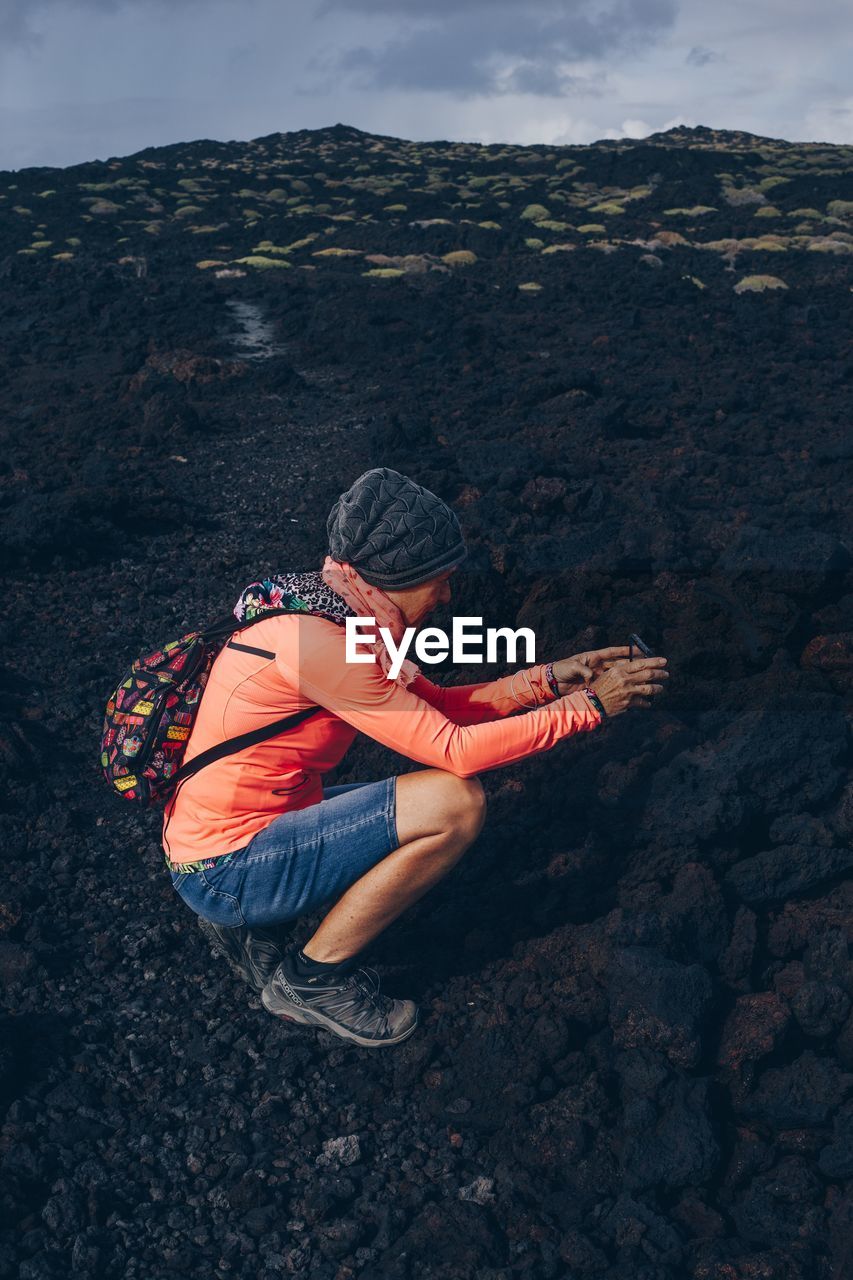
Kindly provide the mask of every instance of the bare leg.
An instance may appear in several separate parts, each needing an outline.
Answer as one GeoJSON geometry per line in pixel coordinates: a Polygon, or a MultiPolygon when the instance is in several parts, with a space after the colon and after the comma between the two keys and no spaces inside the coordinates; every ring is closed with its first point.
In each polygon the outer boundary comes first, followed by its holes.
{"type": "Polygon", "coordinates": [[[327,963],[338,963],[355,955],[449,871],[477,836],[484,822],[486,802],[481,782],[475,778],[463,779],[439,769],[428,769],[396,778],[396,825],[400,846],[353,884],[336,902],[302,950],[308,958],[327,963]]]}

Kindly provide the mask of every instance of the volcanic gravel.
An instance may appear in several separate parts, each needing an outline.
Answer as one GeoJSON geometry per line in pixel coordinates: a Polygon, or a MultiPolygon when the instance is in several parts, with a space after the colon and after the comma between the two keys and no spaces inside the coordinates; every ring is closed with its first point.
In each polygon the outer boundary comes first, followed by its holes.
{"type": "MultiPolygon", "coordinates": [[[[853,671],[853,531],[850,526],[851,150],[692,130],[585,148],[508,148],[408,143],[341,127],[235,143],[193,142],[69,168],[0,174],[0,553],[4,574],[0,702],[1,1278],[144,1277],[502,1280],[844,1280],[853,1275],[853,783],[850,778],[853,671]],[[402,1047],[371,1052],[274,1020],[207,945],[162,865],[158,812],[138,813],[106,789],[96,758],[105,700],[136,653],[223,615],[246,584],[271,571],[319,567],[328,507],[364,468],[396,466],[454,503],[472,552],[450,607],[492,626],[533,626],[540,660],[642,637],[668,657],[671,678],[661,698],[531,760],[486,774],[487,826],[458,867],[365,952],[389,992],[419,1000],[422,1023],[402,1047]],[[737,282],[769,275],[783,284],[735,290],[737,282]]],[[[362,737],[329,782],[377,778],[418,767],[362,737]]],[[[481,681],[507,669],[483,666],[434,678],[481,681]]],[[[303,942],[316,917],[282,932],[303,942]]]]}

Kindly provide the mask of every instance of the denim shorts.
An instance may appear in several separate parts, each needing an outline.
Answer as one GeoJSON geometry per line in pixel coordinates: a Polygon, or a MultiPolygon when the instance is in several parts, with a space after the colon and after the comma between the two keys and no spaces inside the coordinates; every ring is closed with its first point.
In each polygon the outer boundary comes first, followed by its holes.
{"type": "Polygon", "coordinates": [[[220,926],[266,926],[295,919],[340,896],[347,888],[398,847],[396,824],[396,776],[377,782],[345,784],[324,788],[322,802],[277,816],[243,848],[209,868],[185,873],[169,871],[175,890],[195,913],[220,926]]]}

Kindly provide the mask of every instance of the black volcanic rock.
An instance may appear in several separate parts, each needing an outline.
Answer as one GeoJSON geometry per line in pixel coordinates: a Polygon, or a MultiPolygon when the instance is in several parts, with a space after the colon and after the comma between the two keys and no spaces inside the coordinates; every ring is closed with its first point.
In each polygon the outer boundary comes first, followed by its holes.
{"type": "Polygon", "coordinates": [[[615,1044],[628,1048],[648,1047],[660,1050],[677,1066],[694,1067],[700,1057],[702,1024],[713,992],[707,972],[699,965],[681,966],[651,948],[627,947],[619,950],[614,954],[610,1018],[615,1044]]]}
{"type": "Polygon", "coordinates": [[[817,1056],[812,1050],[806,1050],[790,1065],[767,1068],[762,1074],[755,1089],[736,1106],[742,1116],[760,1121],[775,1130],[818,1127],[825,1125],[853,1084],[853,1077],[840,1071],[833,1060],[817,1056]]]}
{"type": "Polygon", "coordinates": [[[786,845],[773,848],[739,862],[726,873],[726,881],[738,898],[753,906],[785,901],[853,869],[853,850],[849,846],[834,848],[805,845],[786,845]]]}
{"type": "Polygon", "coordinates": [[[701,1186],[713,1176],[720,1154],[710,1110],[707,1079],[689,1080],[671,1070],[666,1058],[647,1049],[633,1049],[621,1054],[616,1064],[622,1080],[623,1130],[624,1137],[621,1147],[621,1173],[626,1187],[631,1190],[664,1188],[668,1191],[690,1185],[701,1186]]]}

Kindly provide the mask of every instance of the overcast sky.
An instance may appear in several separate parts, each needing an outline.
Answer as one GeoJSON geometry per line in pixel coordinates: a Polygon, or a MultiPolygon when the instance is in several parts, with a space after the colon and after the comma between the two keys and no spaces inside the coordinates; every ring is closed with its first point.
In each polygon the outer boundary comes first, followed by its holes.
{"type": "Polygon", "coordinates": [[[680,123],[745,130],[793,140],[853,142],[853,6],[837,0],[492,0],[0,0],[0,169],[69,164],[129,154],[145,147],[210,137],[224,141],[343,122],[361,129],[411,139],[555,144],[646,134],[680,123]]]}

